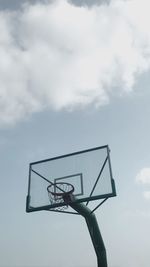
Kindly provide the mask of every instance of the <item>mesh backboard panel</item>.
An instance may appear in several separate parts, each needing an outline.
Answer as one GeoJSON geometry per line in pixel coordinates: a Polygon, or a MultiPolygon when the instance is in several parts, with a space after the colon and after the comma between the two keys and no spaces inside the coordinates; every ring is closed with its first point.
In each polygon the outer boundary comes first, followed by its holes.
{"type": "Polygon", "coordinates": [[[47,187],[51,184],[60,183],[58,182],[72,184],[74,188],[75,201],[89,203],[89,201],[111,197],[116,195],[115,191],[114,182],[112,176],[111,168],[110,163],[109,150],[108,146],[103,146],[66,155],[31,163],[29,170],[29,181],[27,201],[27,211],[30,212],[31,211],[51,209],[62,206],[66,203],[63,202],[59,203],[55,202],[51,203],[47,190],[47,187]]]}

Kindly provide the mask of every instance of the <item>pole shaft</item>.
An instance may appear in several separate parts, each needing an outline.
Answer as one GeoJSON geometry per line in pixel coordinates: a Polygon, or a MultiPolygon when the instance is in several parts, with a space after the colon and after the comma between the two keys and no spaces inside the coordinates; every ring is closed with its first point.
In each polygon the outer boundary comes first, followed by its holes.
{"type": "Polygon", "coordinates": [[[85,205],[81,203],[70,203],[72,204],[68,204],[81,215],[84,217],[89,231],[91,238],[95,251],[97,257],[97,261],[98,267],[107,267],[107,260],[106,251],[102,237],[100,231],[96,218],[95,214],[90,212],[92,211],[85,205]]]}

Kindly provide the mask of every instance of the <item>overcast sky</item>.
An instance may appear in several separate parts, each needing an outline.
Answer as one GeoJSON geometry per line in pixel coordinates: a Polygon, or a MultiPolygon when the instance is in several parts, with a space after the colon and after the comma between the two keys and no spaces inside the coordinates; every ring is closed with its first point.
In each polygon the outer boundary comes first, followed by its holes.
{"type": "Polygon", "coordinates": [[[150,70],[150,5],[149,0],[124,0],[98,1],[82,0],[38,1],[0,0],[0,152],[0,164],[1,168],[0,189],[1,220],[0,235],[0,267],[44,267],[49,266],[60,267],[73,266],[92,267],[96,266],[96,258],[84,220],[77,216],[59,214],[47,212],[41,212],[26,214],[25,210],[28,176],[28,167],[30,162],[97,146],[109,144],[111,151],[112,168],[117,190],[117,197],[109,200],[98,210],[96,214],[106,247],[109,267],[149,267],[150,257],[149,253],[150,243],[150,165],[149,146],[150,126],[149,122],[150,106],[149,74],[150,70]]]}

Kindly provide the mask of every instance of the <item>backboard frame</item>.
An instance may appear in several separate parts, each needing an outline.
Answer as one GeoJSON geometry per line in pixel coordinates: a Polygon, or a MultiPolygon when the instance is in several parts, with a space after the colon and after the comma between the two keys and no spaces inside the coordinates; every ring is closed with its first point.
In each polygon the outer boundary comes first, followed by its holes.
{"type": "MultiPolygon", "coordinates": [[[[90,201],[98,200],[100,199],[101,200],[103,199],[102,203],[109,198],[116,196],[116,192],[115,185],[113,177],[112,172],[110,157],[110,150],[108,145],[104,145],[106,146],[101,146],[88,149],[75,152],[67,154],[38,161],[32,162],[29,165],[29,169],[28,188],[28,192],[26,200],[26,212],[31,212],[44,210],[55,211],[54,209],[57,207],[65,206],[64,205],[64,203],[50,205],[46,205],[39,207],[34,207],[30,206],[30,196],[31,178],[31,174],[33,170],[32,167],[36,164],[44,163],[46,162],[64,158],[73,156],[89,152],[102,149],[106,149],[107,151],[107,156],[101,168],[99,177],[98,179],[100,178],[101,173],[102,173],[106,163],[108,161],[110,173],[110,178],[111,182],[112,192],[110,193],[96,196],[92,196],[92,191],[94,191],[95,188],[98,181],[99,180],[96,181],[94,185],[90,195],[87,197],[80,199],[78,199],[74,202],[78,203],[85,202],[87,206],[90,201]]],[[[82,176],[81,178],[81,183],[82,189],[83,191],[83,185],[82,176]]],[[[63,178],[64,177],[60,178],[59,177],[55,180],[59,180],[63,178]]],[[[73,213],[64,211],[62,212],[69,213],[73,213]]],[[[45,176],[44,178],[43,176],[42,178],[46,180],[45,176]]]]}

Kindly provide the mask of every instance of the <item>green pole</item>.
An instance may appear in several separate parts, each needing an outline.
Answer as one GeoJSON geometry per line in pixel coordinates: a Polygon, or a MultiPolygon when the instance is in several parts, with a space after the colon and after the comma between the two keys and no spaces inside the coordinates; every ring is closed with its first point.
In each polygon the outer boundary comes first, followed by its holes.
{"type": "Polygon", "coordinates": [[[91,238],[96,254],[98,267],[107,267],[107,260],[106,251],[102,237],[100,231],[96,218],[95,214],[90,212],[92,211],[85,205],[81,203],[70,203],[69,205],[76,211],[85,218],[87,225],[91,238]]]}

